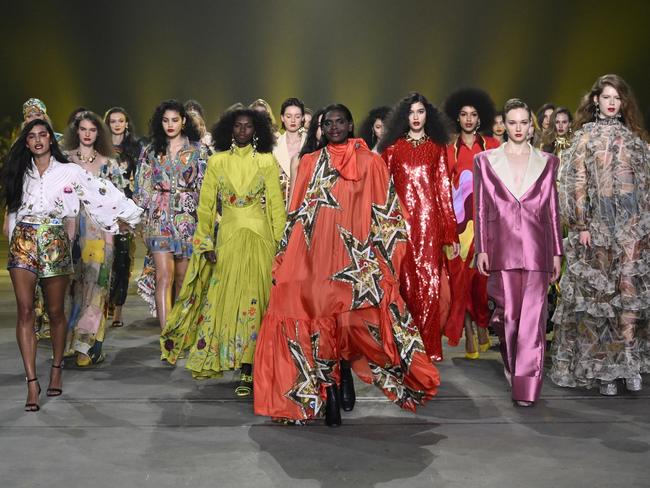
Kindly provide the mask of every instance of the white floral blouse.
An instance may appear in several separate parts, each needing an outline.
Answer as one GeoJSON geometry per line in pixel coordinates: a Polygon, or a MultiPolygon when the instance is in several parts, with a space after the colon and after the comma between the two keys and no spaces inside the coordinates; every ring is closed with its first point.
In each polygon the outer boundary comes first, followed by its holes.
{"type": "Polygon", "coordinates": [[[14,215],[9,215],[10,222],[20,222],[26,219],[61,219],[78,216],[81,201],[83,203],[89,217],[107,232],[118,233],[118,220],[123,221],[134,227],[140,220],[143,210],[107,180],[93,176],[75,163],[62,163],[52,157],[46,170],[41,176],[32,159],[31,168],[25,173],[21,206],[14,215]]]}

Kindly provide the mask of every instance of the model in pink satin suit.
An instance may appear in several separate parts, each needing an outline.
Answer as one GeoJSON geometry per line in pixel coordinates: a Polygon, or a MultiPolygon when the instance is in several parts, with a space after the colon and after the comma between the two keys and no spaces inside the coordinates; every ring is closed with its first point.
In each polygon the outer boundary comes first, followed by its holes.
{"type": "MultiPolygon", "coordinates": [[[[559,161],[557,157],[540,151],[527,144],[521,147],[523,156],[529,151],[528,159],[518,180],[514,176],[506,145],[477,154],[474,161],[475,243],[476,254],[487,253],[488,293],[497,304],[490,322],[500,339],[506,378],[511,382],[513,399],[519,406],[531,406],[539,397],[542,385],[547,311],[547,292],[549,284],[559,273],[559,257],[562,253],[562,235],[560,229],[557,192],[555,184],[559,161]]],[[[481,270],[480,255],[477,267],[481,270]]]]}

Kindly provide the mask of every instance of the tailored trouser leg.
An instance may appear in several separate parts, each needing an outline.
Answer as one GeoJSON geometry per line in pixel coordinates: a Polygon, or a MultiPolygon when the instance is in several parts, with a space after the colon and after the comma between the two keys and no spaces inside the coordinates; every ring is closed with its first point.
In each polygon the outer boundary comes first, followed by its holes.
{"type": "Polygon", "coordinates": [[[547,272],[516,270],[492,271],[488,280],[488,293],[496,301],[496,307],[490,323],[499,337],[503,362],[512,378],[512,399],[520,401],[537,401],[541,391],[544,370],[543,365],[545,346],[545,332],[547,313],[547,292],[550,276],[547,272]]]}

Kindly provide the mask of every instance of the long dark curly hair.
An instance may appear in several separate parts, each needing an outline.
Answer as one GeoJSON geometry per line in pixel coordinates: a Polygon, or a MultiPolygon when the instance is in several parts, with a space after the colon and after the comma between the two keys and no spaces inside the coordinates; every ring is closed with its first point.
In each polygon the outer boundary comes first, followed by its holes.
{"type": "Polygon", "coordinates": [[[49,134],[51,143],[50,150],[53,157],[61,163],[68,163],[68,160],[61,150],[58,144],[53,130],[51,126],[46,120],[36,119],[25,124],[17,138],[11,147],[0,172],[0,200],[6,207],[9,212],[15,212],[21,207],[23,192],[23,185],[25,174],[31,167],[32,154],[27,145],[27,136],[32,129],[37,126],[42,126],[46,128],[49,134]]]}
{"type": "Polygon", "coordinates": [[[378,147],[379,152],[383,152],[388,147],[396,142],[400,137],[404,137],[409,132],[409,124],[408,119],[411,106],[415,103],[420,102],[425,106],[426,112],[426,120],[424,128],[425,134],[434,142],[440,144],[446,144],[449,140],[449,133],[446,120],[443,114],[422,95],[416,92],[413,92],[398,102],[394,108],[387,122],[383,138],[378,147]]]}
{"type": "Polygon", "coordinates": [[[65,150],[69,151],[78,148],[80,144],[79,133],[78,133],[81,122],[85,120],[90,122],[97,128],[97,136],[94,145],[94,150],[103,156],[112,158],[115,154],[111,140],[110,132],[100,117],[100,116],[90,111],[85,111],[78,114],[66,129],[63,145],[65,150]]]}
{"type": "Polygon", "coordinates": [[[153,150],[156,155],[160,155],[165,153],[167,149],[167,136],[162,125],[163,114],[168,110],[178,112],[180,117],[185,119],[185,124],[181,131],[182,135],[186,136],[190,142],[196,142],[200,140],[200,134],[191,117],[189,117],[182,103],[174,99],[170,99],[162,102],[157,106],[149,123],[149,127],[151,144],[153,150]]]}
{"type": "Polygon", "coordinates": [[[596,118],[596,106],[593,100],[594,96],[599,96],[607,85],[612,86],[618,93],[621,98],[621,106],[620,111],[622,123],[628,127],[633,132],[642,139],[648,141],[648,135],[644,127],[643,118],[635,97],[631,89],[624,79],[615,74],[606,74],[597,79],[589,92],[584,95],[575,113],[574,129],[576,130],[582,127],[585,123],[594,121],[596,118]]]}
{"type": "Polygon", "coordinates": [[[127,176],[134,174],[139,156],[140,156],[141,146],[135,134],[135,128],[131,118],[127,111],[121,107],[112,107],[104,114],[104,121],[110,132],[110,127],[109,123],[111,115],[118,113],[124,116],[127,124],[122,141],[118,147],[122,158],[127,161],[127,176]]]}
{"type": "Polygon", "coordinates": [[[264,113],[253,109],[245,108],[241,108],[224,112],[211,131],[215,149],[218,151],[223,151],[227,150],[231,147],[233,136],[233,129],[236,119],[242,116],[249,117],[252,119],[257,139],[256,151],[260,153],[271,153],[276,142],[269,117],[264,113]]]}
{"type": "Polygon", "coordinates": [[[325,108],[321,108],[313,113],[312,120],[306,135],[305,141],[299,154],[299,158],[305,155],[318,150],[323,146],[323,140],[317,138],[317,132],[320,127],[320,119],[324,113],[325,108]]]}
{"type": "Polygon", "coordinates": [[[380,120],[385,123],[390,113],[390,107],[384,106],[379,106],[371,109],[361,125],[358,132],[360,137],[363,139],[371,150],[378,142],[374,132],[373,127],[376,121],[380,120]]]}
{"type": "Polygon", "coordinates": [[[460,131],[460,125],[458,121],[460,111],[463,107],[468,106],[473,107],[478,113],[480,124],[478,131],[482,133],[491,134],[493,122],[496,114],[496,110],[495,105],[489,94],[483,90],[475,88],[463,88],[452,93],[448,96],[443,105],[443,109],[448,118],[453,121],[456,131],[460,131]]]}

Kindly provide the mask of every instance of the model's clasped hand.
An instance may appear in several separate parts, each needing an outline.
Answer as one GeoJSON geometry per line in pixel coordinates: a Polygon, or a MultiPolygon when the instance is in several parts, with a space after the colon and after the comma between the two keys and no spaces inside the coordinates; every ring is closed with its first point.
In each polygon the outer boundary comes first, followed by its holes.
{"type": "Polygon", "coordinates": [[[203,255],[210,263],[215,264],[217,260],[217,257],[215,252],[213,251],[208,251],[204,253],[203,254],[203,255]]]}
{"type": "Polygon", "coordinates": [[[586,247],[591,247],[591,239],[590,232],[588,231],[581,231],[579,234],[579,240],[582,245],[586,247]]]}

